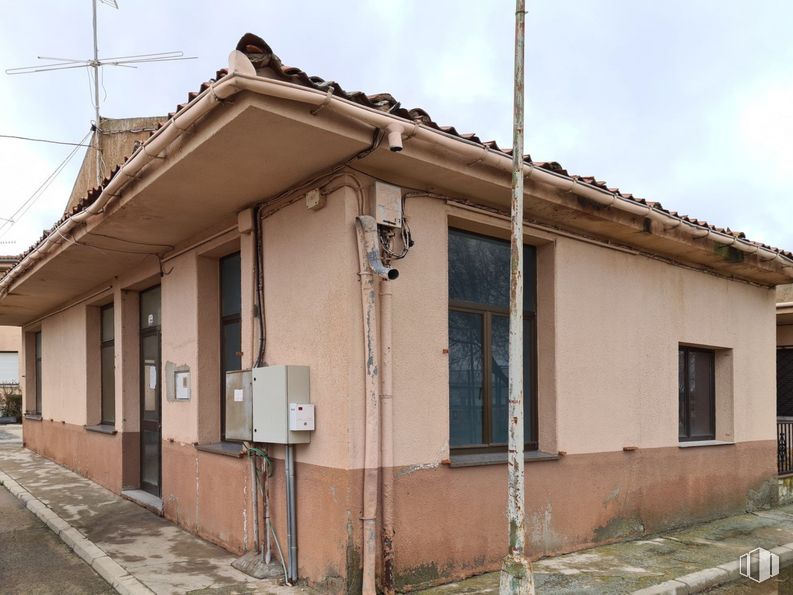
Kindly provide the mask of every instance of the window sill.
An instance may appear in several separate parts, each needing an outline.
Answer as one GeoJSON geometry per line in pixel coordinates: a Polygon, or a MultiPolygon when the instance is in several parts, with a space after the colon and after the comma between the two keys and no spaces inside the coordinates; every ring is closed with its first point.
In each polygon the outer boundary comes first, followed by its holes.
{"type": "Polygon", "coordinates": [[[42,417],[41,414],[27,413],[25,414],[24,415],[24,419],[32,421],[42,421],[42,417]]]}
{"type": "Polygon", "coordinates": [[[720,446],[735,445],[735,442],[730,441],[714,440],[700,440],[702,441],[697,441],[679,442],[679,448],[689,448],[711,446],[720,446]]]}
{"type": "Polygon", "coordinates": [[[84,426],[84,429],[91,432],[103,433],[104,434],[113,435],[117,434],[117,431],[113,425],[105,424],[99,424],[95,425],[88,425],[84,426]]]}
{"type": "MultiPolygon", "coordinates": [[[[506,464],[508,460],[508,454],[505,452],[497,452],[493,453],[465,454],[452,454],[448,463],[451,468],[506,464]]],[[[524,455],[524,462],[537,462],[558,460],[560,458],[558,454],[553,454],[540,451],[527,451],[524,455]]]]}
{"type": "Polygon", "coordinates": [[[243,453],[242,445],[238,443],[226,442],[215,442],[217,443],[202,444],[196,445],[195,448],[200,451],[205,452],[238,458],[242,457],[243,453]]]}

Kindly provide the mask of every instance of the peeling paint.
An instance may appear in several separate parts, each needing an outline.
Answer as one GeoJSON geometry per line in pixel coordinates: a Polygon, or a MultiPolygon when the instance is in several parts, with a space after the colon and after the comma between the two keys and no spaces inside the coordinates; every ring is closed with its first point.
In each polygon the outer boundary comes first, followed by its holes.
{"type": "Polygon", "coordinates": [[[402,468],[397,474],[397,478],[403,477],[419,471],[425,470],[434,469],[440,466],[440,462],[433,462],[429,463],[417,464],[402,468]]]}

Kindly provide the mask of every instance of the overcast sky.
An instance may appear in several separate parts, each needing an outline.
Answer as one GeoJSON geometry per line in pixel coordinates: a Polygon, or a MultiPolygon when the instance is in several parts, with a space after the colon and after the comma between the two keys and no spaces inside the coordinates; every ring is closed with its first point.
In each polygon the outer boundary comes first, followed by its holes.
{"type": "MultiPolygon", "coordinates": [[[[671,209],[745,232],[750,238],[793,250],[790,194],[793,181],[793,1],[688,0],[639,1],[631,0],[527,0],[526,149],[534,159],[558,161],[572,173],[593,176],[671,209]]],[[[510,146],[514,4],[511,0],[272,1],[268,0],[118,0],[119,10],[99,4],[100,57],[180,50],[198,60],[105,70],[102,114],[109,117],[164,115],[222,66],[241,35],[249,30],[263,37],[285,63],[365,93],[390,92],[406,107],[424,107],[438,123],[510,146]]],[[[20,76],[0,75],[0,134],[78,142],[88,131],[93,113],[88,75],[82,69],[20,76]]],[[[92,54],[91,0],[0,0],[0,69],[36,64],[38,55],[86,59],[92,54]]],[[[0,138],[0,217],[9,218],[72,150],[68,147],[0,138]]],[[[83,148],[17,225],[0,231],[0,253],[20,253],[61,215],[83,153],[83,148]]]]}

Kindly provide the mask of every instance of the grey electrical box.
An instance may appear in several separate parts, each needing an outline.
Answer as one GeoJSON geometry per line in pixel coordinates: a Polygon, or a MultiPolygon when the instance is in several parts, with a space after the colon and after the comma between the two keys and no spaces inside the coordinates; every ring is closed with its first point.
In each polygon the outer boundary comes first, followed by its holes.
{"type": "MultiPolygon", "coordinates": [[[[311,431],[303,430],[290,430],[290,405],[310,403],[309,367],[288,365],[257,368],[252,369],[253,403],[253,440],[257,442],[278,444],[310,443],[311,431]]],[[[310,427],[313,431],[313,407],[311,407],[311,420],[310,427]]]]}
{"type": "Polygon", "coordinates": [[[253,441],[253,406],[252,375],[251,370],[226,372],[225,387],[225,439],[253,441]]]}
{"type": "Polygon", "coordinates": [[[377,181],[374,184],[375,219],[377,224],[386,226],[399,228],[402,227],[402,191],[400,187],[377,181]]]}

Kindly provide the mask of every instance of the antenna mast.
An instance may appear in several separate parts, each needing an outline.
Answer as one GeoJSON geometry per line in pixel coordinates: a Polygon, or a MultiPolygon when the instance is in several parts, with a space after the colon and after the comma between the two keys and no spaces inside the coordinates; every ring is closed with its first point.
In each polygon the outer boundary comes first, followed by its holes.
{"type": "Polygon", "coordinates": [[[37,56],[38,59],[51,61],[49,63],[38,65],[7,69],[6,74],[12,75],[33,73],[80,68],[89,68],[93,70],[93,98],[95,122],[93,126],[94,134],[93,148],[95,152],[96,162],[96,179],[97,187],[102,183],[102,163],[99,136],[102,132],[101,125],[99,87],[100,69],[104,66],[112,66],[132,68],[138,68],[133,64],[194,59],[197,57],[184,57],[182,51],[176,51],[123,56],[103,59],[99,59],[98,43],[97,6],[99,1],[118,10],[117,0],[92,0],[93,57],[88,60],[79,60],[68,58],[64,58],[37,56]]]}
{"type": "Polygon", "coordinates": [[[91,63],[94,73],[94,96],[95,122],[94,145],[96,169],[96,178],[97,186],[101,185],[101,159],[99,139],[101,132],[100,108],[99,93],[99,68],[100,64],[98,56],[98,38],[97,15],[97,0],[92,0],[92,14],[93,44],[93,60],[91,63]]]}

